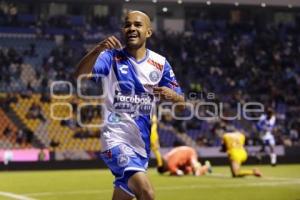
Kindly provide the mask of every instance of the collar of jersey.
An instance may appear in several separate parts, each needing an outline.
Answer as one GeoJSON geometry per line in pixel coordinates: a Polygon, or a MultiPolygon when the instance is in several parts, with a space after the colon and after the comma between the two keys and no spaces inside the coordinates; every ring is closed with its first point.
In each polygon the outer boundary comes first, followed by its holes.
{"type": "Polygon", "coordinates": [[[149,56],[149,51],[150,50],[146,49],[146,54],[144,58],[142,60],[138,61],[132,56],[124,49],[123,50],[124,54],[128,57],[133,61],[138,64],[140,64],[146,60],[149,56]]]}

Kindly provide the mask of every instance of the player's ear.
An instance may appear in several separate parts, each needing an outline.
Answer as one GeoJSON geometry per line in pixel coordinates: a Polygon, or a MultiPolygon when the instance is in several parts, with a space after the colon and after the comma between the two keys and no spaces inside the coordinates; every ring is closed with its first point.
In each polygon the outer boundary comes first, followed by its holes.
{"type": "Polygon", "coordinates": [[[150,28],[148,28],[146,37],[148,38],[152,36],[152,29],[150,28]]]}

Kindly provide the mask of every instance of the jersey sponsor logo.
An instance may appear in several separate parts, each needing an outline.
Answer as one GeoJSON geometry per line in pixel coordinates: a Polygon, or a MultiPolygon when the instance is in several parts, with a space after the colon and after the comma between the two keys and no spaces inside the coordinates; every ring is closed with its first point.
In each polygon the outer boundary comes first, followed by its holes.
{"type": "Polygon", "coordinates": [[[129,157],[128,156],[124,154],[120,154],[117,158],[118,165],[121,167],[126,167],[124,166],[128,165],[129,161],[129,157]]]}
{"type": "Polygon", "coordinates": [[[121,67],[119,69],[122,74],[127,74],[128,72],[128,66],[126,65],[121,65],[121,67]]]}
{"type": "Polygon", "coordinates": [[[163,65],[158,63],[159,62],[156,62],[153,60],[149,58],[147,61],[147,62],[155,67],[159,70],[162,71],[163,69],[163,65]]]}
{"type": "Polygon", "coordinates": [[[144,93],[140,95],[131,95],[123,94],[119,91],[117,91],[115,96],[114,98],[114,102],[113,104],[115,113],[116,112],[122,113],[135,114],[132,116],[143,115],[148,115],[151,113],[152,105],[154,98],[154,96],[150,94],[146,93],[144,93]]]}
{"type": "Polygon", "coordinates": [[[160,76],[158,72],[156,71],[152,71],[149,76],[149,77],[152,82],[157,82],[159,80],[160,76]]]}

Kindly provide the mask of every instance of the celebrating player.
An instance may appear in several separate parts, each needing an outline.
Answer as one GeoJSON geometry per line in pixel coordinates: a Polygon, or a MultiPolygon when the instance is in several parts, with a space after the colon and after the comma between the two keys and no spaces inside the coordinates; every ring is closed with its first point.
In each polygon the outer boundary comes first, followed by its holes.
{"type": "Polygon", "coordinates": [[[265,147],[268,146],[270,147],[270,157],[271,165],[274,166],[276,165],[277,161],[277,156],[275,152],[275,139],[273,133],[272,135],[273,128],[274,130],[276,118],[274,113],[272,109],[270,108],[268,108],[266,114],[263,114],[256,125],[262,144],[262,148],[257,156],[258,156],[259,159],[261,156],[260,154],[265,152],[265,147]]]}
{"type": "Polygon", "coordinates": [[[110,169],[115,177],[114,185],[115,185],[112,200],[129,200],[135,197],[139,200],[150,200],[154,199],[154,192],[146,172],[150,151],[150,115],[152,108],[155,93],[159,95],[161,100],[168,100],[174,102],[184,102],[184,98],[178,85],[171,67],[166,58],[146,48],[146,40],[151,37],[152,33],[151,23],[149,18],[145,13],[138,11],[132,11],[127,14],[124,23],[123,32],[126,45],[124,49],[117,37],[111,36],[101,42],[82,59],[78,65],[76,75],[87,74],[93,73],[95,81],[100,81],[99,74],[107,84],[104,89],[107,93],[105,100],[106,106],[104,119],[105,125],[101,139],[103,152],[100,155],[110,169]]]}
{"type": "Polygon", "coordinates": [[[200,162],[198,162],[198,158],[196,150],[191,147],[185,146],[181,146],[173,149],[164,156],[164,161],[162,166],[157,168],[158,172],[162,174],[166,172],[170,172],[170,175],[180,176],[185,175],[192,174],[196,176],[199,176],[204,175],[208,172],[212,173],[211,172],[211,165],[209,161],[206,161],[204,167],[203,165],[202,167],[200,162]]]}
{"type": "Polygon", "coordinates": [[[223,142],[222,151],[227,152],[230,162],[230,166],[233,178],[234,177],[242,177],[252,175],[258,177],[262,176],[261,172],[256,168],[255,168],[251,170],[242,170],[240,169],[243,162],[247,161],[247,153],[244,147],[245,141],[245,136],[241,132],[235,131],[236,132],[231,132],[223,134],[223,142]]]}

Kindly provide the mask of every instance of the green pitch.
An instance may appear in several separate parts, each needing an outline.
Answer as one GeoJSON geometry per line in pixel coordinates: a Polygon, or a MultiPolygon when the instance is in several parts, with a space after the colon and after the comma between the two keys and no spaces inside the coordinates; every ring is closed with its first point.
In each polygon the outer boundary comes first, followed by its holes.
{"type": "MultiPolygon", "coordinates": [[[[161,200],[257,200],[300,200],[300,165],[280,165],[273,168],[269,166],[259,166],[264,174],[263,178],[250,177],[239,179],[230,178],[229,167],[217,167],[213,168],[213,174],[201,177],[178,177],[160,176],[152,168],[148,172],[156,192],[156,199],[161,200]]],[[[102,200],[107,200],[111,199],[113,178],[108,170],[72,170],[68,171],[54,171],[32,172],[0,172],[0,200],[102,200]]]]}

